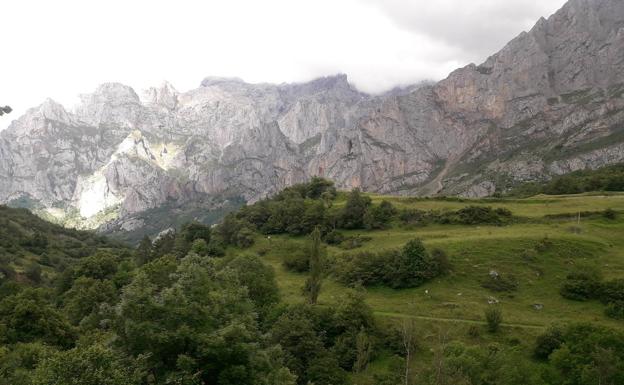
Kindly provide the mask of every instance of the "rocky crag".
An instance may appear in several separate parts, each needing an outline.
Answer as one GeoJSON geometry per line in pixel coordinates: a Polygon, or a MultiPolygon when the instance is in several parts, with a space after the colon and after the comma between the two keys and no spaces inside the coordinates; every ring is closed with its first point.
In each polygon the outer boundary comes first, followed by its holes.
{"type": "Polygon", "coordinates": [[[80,104],[71,112],[50,99],[29,111],[0,133],[0,202],[18,202],[60,222],[79,227],[132,230],[145,224],[139,215],[166,207],[181,211],[194,202],[206,202],[205,208],[220,210],[241,199],[253,201],[316,175],[334,180],[340,188],[358,187],[366,191],[394,194],[485,196],[523,181],[542,179],[575,170],[624,162],[624,2],[617,0],[572,0],[549,19],[540,19],[530,31],[522,33],[483,63],[458,69],[439,82],[371,96],[356,90],[342,74],[299,84],[248,84],[238,79],[206,78],[197,89],[181,93],[168,83],[138,95],[132,88],[119,84],[103,84],[92,94],[84,95],[80,104]]]}

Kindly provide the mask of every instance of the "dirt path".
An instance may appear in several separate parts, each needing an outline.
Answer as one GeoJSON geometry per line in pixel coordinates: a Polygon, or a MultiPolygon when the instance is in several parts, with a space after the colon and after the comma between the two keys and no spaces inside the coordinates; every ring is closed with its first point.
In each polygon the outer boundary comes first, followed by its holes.
{"type": "MultiPolygon", "coordinates": [[[[456,323],[469,324],[480,325],[484,325],[487,323],[485,321],[465,319],[450,318],[436,317],[413,315],[404,314],[400,313],[388,312],[383,312],[377,311],[373,313],[380,316],[399,318],[408,318],[424,320],[456,323]]],[[[509,323],[501,323],[501,326],[506,327],[516,328],[537,329],[541,330],[546,329],[546,326],[540,325],[529,324],[509,323]]]]}

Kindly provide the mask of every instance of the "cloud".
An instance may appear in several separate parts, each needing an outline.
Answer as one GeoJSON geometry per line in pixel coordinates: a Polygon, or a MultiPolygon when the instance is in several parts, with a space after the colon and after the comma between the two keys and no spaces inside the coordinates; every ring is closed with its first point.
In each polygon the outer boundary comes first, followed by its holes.
{"type": "Polygon", "coordinates": [[[100,83],[113,81],[130,85],[139,91],[167,80],[182,91],[197,87],[205,76],[235,76],[250,82],[300,82],[335,73],[346,73],[352,83],[365,92],[382,92],[395,86],[444,77],[455,68],[483,60],[520,32],[530,27],[540,16],[551,14],[564,0],[306,0],[176,0],[118,0],[96,1],[72,0],[20,0],[3,3],[0,18],[0,35],[3,39],[0,67],[3,77],[0,86],[0,104],[10,104],[15,112],[0,118],[0,130],[27,109],[50,97],[69,107],[76,102],[78,94],[92,92],[100,83]]]}
{"type": "Polygon", "coordinates": [[[530,29],[541,16],[548,17],[564,4],[566,0],[540,0],[536,1],[522,0],[472,0],[468,1],[452,0],[437,0],[433,1],[419,0],[406,1],[402,0],[362,0],[377,7],[403,28],[414,33],[426,36],[436,41],[443,42],[456,48],[458,56],[473,61],[480,61],[502,48],[506,42],[523,31],[530,29]]]}

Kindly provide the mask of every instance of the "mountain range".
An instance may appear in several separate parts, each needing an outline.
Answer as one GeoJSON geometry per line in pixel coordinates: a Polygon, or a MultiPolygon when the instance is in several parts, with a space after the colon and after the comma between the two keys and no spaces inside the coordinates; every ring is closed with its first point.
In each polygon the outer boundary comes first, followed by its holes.
{"type": "Polygon", "coordinates": [[[91,94],[81,96],[81,101],[71,112],[51,99],[28,111],[0,133],[0,203],[31,207],[39,214],[66,225],[110,231],[132,231],[149,224],[156,213],[168,219],[187,216],[196,219],[200,212],[221,213],[242,203],[262,199],[290,185],[318,176],[333,180],[339,188],[400,195],[456,195],[472,197],[487,196],[526,181],[543,180],[575,170],[595,168],[624,161],[624,3],[620,0],[571,0],[548,19],[541,18],[530,31],[522,33],[481,64],[458,69],[437,83],[423,83],[377,95],[363,94],[349,83],[346,75],[331,76],[299,84],[249,84],[239,79],[208,77],[196,89],[180,93],[169,83],[138,94],[130,87],[115,83],[102,84],[91,94]]]}

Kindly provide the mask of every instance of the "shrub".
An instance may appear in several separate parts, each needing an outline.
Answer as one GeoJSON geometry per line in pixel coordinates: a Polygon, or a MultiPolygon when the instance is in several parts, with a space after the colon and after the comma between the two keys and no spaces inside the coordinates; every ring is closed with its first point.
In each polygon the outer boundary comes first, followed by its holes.
{"type": "Polygon", "coordinates": [[[612,302],[608,304],[605,310],[605,315],[609,316],[608,317],[620,320],[624,320],[624,301],[615,301],[617,302],[612,302]]]}
{"type": "Polygon", "coordinates": [[[445,274],[449,273],[452,269],[452,265],[448,258],[448,256],[444,250],[436,248],[431,251],[431,255],[438,267],[439,274],[445,274]]]}
{"type": "Polygon", "coordinates": [[[392,219],[392,217],[396,214],[396,210],[390,202],[383,200],[378,206],[374,206],[368,209],[364,217],[364,224],[367,229],[381,229],[385,228],[392,219]]]}
{"type": "Polygon", "coordinates": [[[512,275],[494,274],[491,272],[486,278],[481,281],[481,286],[490,290],[498,292],[511,292],[516,290],[518,286],[516,279],[512,275]]]}
{"type": "Polygon", "coordinates": [[[471,325],[468,330],[468,335],[473,338],[478,338],[480,335],[480,328],[476,325],[471,325]]]}
{"type": "Polygon", "coordinates": [[[333,230],[324,235],[324,240],[325,242],[330,245],[337,245],[341,243],[345,238],[343,234],[335,230],[333,230]]]}
{"type": "Polygon", "coordinates": [[[412,240],[405,245],[402,250],[387,250],[379,252],[366,252],[344,255],[337,259],[334,269],[334,273],[340,282],[351,285],[360,284],[365,286],[384,285],[397,289],[415,287],[441,274],[449,265],[444,253],[439,251],[430,254],[420,240],[412,240]],[[441,263],[446,266],[441,267],[441,263]]]}
{"type": "Polygon", "coordinates": [[[601,287],[601,276],[598,270],[589,266],[586,266],[568,274],[560,290],[560,293],[563,297],[574,300],[583,301],[598,297],[600,295],[601,287]]]}
{"type": "Polygon", "coordinates": [[[361,194],[359,189],[355,189],[349,194],[344,208],[341,213],[340,222],[341,227],[347,229],[360,229],[364,227],[364,217],[368,208],[371,203],[371,199],[368,197],[361,194]]]}
{"type": "Polygon", "coordinates": [[[535,357],[539,359],[544,360],[548,359],[549,355],[554,351],[560,347],[563,341],[563,333],[559,328],[553,327],[537,337],[536,342],[533,353],[535,357]]]}
{"type": "Polygon", "coordinates": [[[614,210],[610,208],[607,208],[603,213],[604,218],[608,219],[609,220],[615,220],[617,217],[617,212],[614,210]]]}
{"type": "Polygon", "coordinates": [[[359,284],[366,286],[371,286],[389,284],[390,277],[389,276],[388,267],[400,252],[397,250],[387,250],[379,252],[363,252],[343,255],[337,258],[334,268],[334,273],[340,283],[353,286],[359,284]]]}
{"type": "Polygon", "coordinates": [[[500,224],[502,223],[511,216],[511,211],[504,209],[497,209],[495,210],[490,207],[473,206],[469,206],[457,211],[457,215],[460,223],[469,225],[480,224],[500,224]]]}
{"type": "Polygon", "coordinates": [[[353,249],[361,247],[364,243],[365,242],[369,241],[373,238],[370,237],[358,235],[344,238],[340,245],[341,248],[349,250],[349,249],[353,249]]]}
{"type": "Polygon", "coordinates": [[[298,251],[292,251],[285,257],[283,261],[283,265],[287,270],[300,273],[309,271],[309,258],[303,250],[298,251]]]}
{"type": "Polygon", "coordinates": [[[603,303],[624,302],[624,279],[617,279],[602,283],[599,290],[599,295],[600,299],[603,303]]]}
{"type": "Polygon", "coordinates": [[[425,225],[427,221],[427,212],[422,210],[414,209],[402,209],[399,214],[399,218],[404,224],[417,225],[425,225]]]}
{"type": "Polygon", "coordinates": [[[487,325],[488,331],[492,333],[496,333],[498,331],[503,320],[502,310],[497,307],[489,307],[484,312],[487,325]]]}

